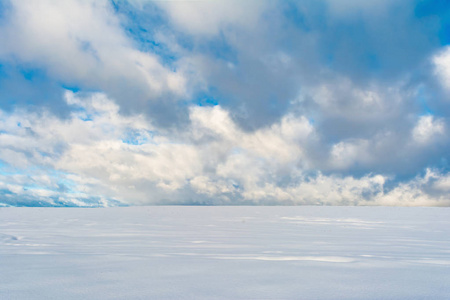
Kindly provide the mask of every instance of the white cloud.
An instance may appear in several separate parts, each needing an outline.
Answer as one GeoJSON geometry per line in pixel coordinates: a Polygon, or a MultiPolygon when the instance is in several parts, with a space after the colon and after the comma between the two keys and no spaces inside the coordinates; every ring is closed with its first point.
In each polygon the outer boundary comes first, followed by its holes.
{"type": "Polygon", "coordinates": [[[140,101],[159,97],[170,92],[178,97],[186,96],[186,80],[183,74],[166,68],[155,54],[139,51],[134,43],[125,33],[116,14],[108,1],[83,1],[71,0],[63,1],[43,0],[41,1],[11,1],[12,8],[5,22],[0,28],[0,40],[3,45],[0,50],[0,57],[5,60],[45,69],[48,73],[59,81],[74,85],[82,85],[87,88],[104,90],[113,95],[119,100],[125,97],[124,91],[126,91],[126,100],[130,105],[133,100],[138,105],[140,101]]]}
{"type": "Polygon", "coordinates": [[[412,131],[412,135],[415,141],[421,144],[426,144],[434,140],[440,136],[444,135],[445,131],[445,125],[443,119],[435,119],[432,115],[427,115],[419,118],[418,122],[412,131]]]}
{"type": "Polygon", "coordinates": [[[209,177],[205,176],[198,176],[189,181],[191,186],[196,192],[201,194],[205,194],[211,197],[220,197],[227,202],[231,202],[229,198],[222,196],[225,194],[235,194],[238,192],[236,187],[233,183],[233,180],[226,180],[212,181],[209,177]]]}
{"type": "Polygon", "coordinates": [[[449,192],[450,190],[450,176],[448,175],[440,177],[439,177],[437,181],[435,182],[433,187],[438,190],[446,192],[449,192]]]}
{"type": "Polygon", "coordinates": [[[340,142],[332,146],[330,156],[330,165],[337,169],[343,170],[347,169],[356,163],[367,163],[371,161],[370,154],[370,145],[369,141],[358,139],[360,140],[344,141],[340,142]]]}
{"type": "Polygon", "coordinates": [[[434,65],[435,70],[435,74],[443,87],[448,91],[450,91],[450,47],[444,47],[444,48],[440,50],[437,54],[432,57],[432,61],[434,65]]]}
{"type": "Polygon", "coordinates": [[[418,176],[408,182],[401,183],[389,192],[384,194],[381,194],[375,198],[375,203],[380,205],[393,206],[400,204],[404,206],[450,206],[450,198],[448,197],[448,193],[444,192],[439,183],[447,180],[449,174],[443,174],[431,169],[427,169],[424,176],[418,176]]]}
{"type": "Polygon", "coordinates": [[[402,82],[397,82],[388,86],[385,85],[369,84],[362,87],[357,85],[357,83],[346,77],[331,73],[325,82],[323,81],[316,85],[312,85],[304,90],[297,101],[301,103],[306,98],[311,98],[320,108],[325,117],[332,118],[341,118],[347,121],[360,123],[377,122],[381,123],[394,118],[398,118],[402,111],[406,95],[402,95],[402,82]]]}
{"type": "Polygon", "coordinates": [[[223,149],[238,151],[249,154],[249,155],[279,162],[285,164],[294,163],[303,158],[303,146],[307,144],[314,134],[314,128],[305,117],[295,117],[292,115],[286,115],[280,121],[267,128],[263,128],[254,132],[247,133],[238,127],[231,118],[228,112],[219,106],[213,107],[196,107],[191,109],[191,119],[193,123],[192,133],[194,138],[198,140],[209,137],[212,139],[218,139],[217,142],[221,144],[223,149]]]}
{"type": "MultiPolygon", "coordinates": [[[[258,203],[351,205],[445,205],[448,200],[445,195],[448,188],[447,175],[429,171],[427,175],[399,185],[390,191],[385,191],[385,183],[389,178],[380,174],[368,175],[358,178],[352,176],[328,175],[308,171],[308,166],[314,165],[309,156],[311,144],[316,147],[317,138],[314,126],[303,116],[287,115],[271,126],[252,132],[243,131],[234,122],[227,111],[220,107],[191,107],[190,112],[191,124],[182,131],[169,133],[158,132],[143,115],[124,116],[119,114],[119,107],[103,94],[99,93],[83,96],[67,92],[65,97],[68,104],[76,108],[69,119],[63,120],[45,112],[39,114],[23,111],[8,113],[1,111],[0,138],[2,145],[1,158],[16,175],[0,177],[1,187],[25,199],[32,199],[54,205],[61,203],[73,205],[92,205],[115,204],[108,198],[135,204],[181,202],[216,203],[258,203]]],[[[355,140],[337,143],[330,149],[331,165],[344,170],[349,163],[363,162],[372,144],[364,140],[355,140]]]]}
{"type": "Polygon", "coordinates": [[[255,28],[262,12],[268,7],[268,1],[257,1],[253,0],[245,1],[207,1],[155,1],[156,4],[167,12],[172,22],[177,29],[190,34],[197,35],[210,36],[218,34],[221,30],[228,29],[233,26],[249,29],[255,28]]]}

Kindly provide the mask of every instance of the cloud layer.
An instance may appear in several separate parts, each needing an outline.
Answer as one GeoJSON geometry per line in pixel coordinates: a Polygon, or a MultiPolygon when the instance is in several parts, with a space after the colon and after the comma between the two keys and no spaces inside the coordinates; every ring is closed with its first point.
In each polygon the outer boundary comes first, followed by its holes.
{"type": "MultiPolygon", "coordinates": [[[[362,176],[324,174],[319,169],[324,167],[335,170],[342,169],[357,159],[362,163],[371,163],[368,152],[371,146],[369,141],[340,142],[330,147],[323,161],[318,161],[315,156],[316,149],[325,147],[312,123],[303,116],[287,115],[269,127],[250,132],[240,129],[230,116],[229,112],[220,107],[190,107],[190,125],[182,130],[169,132],[157,130],[143,115],[122,116],[117,105],[100,92],[81,97],[71,92],[66,92],[65,101],[74,109],[69,118],[63,120],[45,111],[39,113],[22,111],[3,113],[0,159],[9,163],[2,169],[3,204],[22,204],[30,199],[30,203],[53,205],[116,205],[120,203],[139,204],[262,204],[393,205],[448,205],[449,176],[430,169],[423,175],[389,188],[387,183],[394,179],[385,175],[372,173],[362,176]]],[[[428,117],[421,117],[412,129],[409,139],[420,147],[436,134],[442,134],[442,124],[428,117]]]]}
{"type": "Polygon", "coordinates": [[[436,10],[436,4],[426,2],[386,1],[360,3],[356,1],[279,1],[84,1],[72,0],[63,2],[44,0],[31,2],[2,1],[0,7],[0,91],[0,201],[3,205],[96,206],[128,204],[234,204],[407,205],[449,206],[449,103],[450,51],[442,33],[448,28],[447,9],[436,10]]]}

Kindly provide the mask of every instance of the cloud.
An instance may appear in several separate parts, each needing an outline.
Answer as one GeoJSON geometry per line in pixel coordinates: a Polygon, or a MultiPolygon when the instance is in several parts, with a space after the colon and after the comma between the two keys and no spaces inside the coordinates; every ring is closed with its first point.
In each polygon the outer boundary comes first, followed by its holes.
{"type": "Polygon", "coordinates": [[[397,5],[402,4],[402,0],[391,1],[387,0],[375,1],[363,1],[365,2],[354,0],[328,0],[324,2],[326,2],[332,15],[343,18],[358,16],[358,14],[362,13],[366,16],[378,16],[381,14],[386,13],[386,11],[392,4],[397,5]]]}
{"type": "MultiPolygon", "coordinates": [[[[380,84],[381,91],[391,82],[403,81],[403,86],[408,86],[411,73],[420,73],[422,66],[438,45],[429,36],[435,34],[432,30],[433,20],[423,17],[420,21],[414,16],[414,4],[406,1],[382,1],[359,4],[347,1],[338,5],[336,1],[296,2],[286,1],[248,1],[243,2],[225,1],[139,1],[138,9],[150,18],[155,16],[153,6],[158,8],[158,16],[162,16],[164,25],[152,36],[173,51],[177,57],[177,66],[196,79],[201,96],[205,93],[231,112],[234,120],[246,130],[255,130],[277,121],[292,109],[291,102],[307,91],[334,80],[349,85],[354,85],[354,90],[367,91],[367,86],[380,84]]],[[[340,91],[341,97],[353,98],[357,95],[346,95],[345,88],[340,91]]],[[[369,101],[371,95],[359,95],[369,101]]],[[[381,101],[380,105],[386,105],[389,101],[381,101]]],[[[367,104],[367,112],[371,109],[367,104]]]]}
{"type": "Polygon", "coordinates": [[[415,141],[422,144],[428,143],[432,141],[437,138],[442,137],[445,133],[445,125],[442,119],[435,120],[433,116],[427,115],[429,116],[423,116],[418,120],[417,124],[413,129],[412,134],[415,141]]]}
{"type": "Polygon", "coordinates": [[[447,91],[450,91],[450,47],[446,47],[440,51],[432,57],[432,61],[434,65],[435,69],[435,74],[442,85],[447,91]]]}
{"type": "Polygon", "coordinates": [[[0,50],[0,59],[9,63],[45,70],[50,77],[69,86],[81,87],[85,89],[108,91],[125,109],[137,110],[142,109],[147,101],[155,101],[163,97],[184,97],[186,93],[186,80],[184,74],[170,69],[163,65],[160,58],[155,54],[138,50],[135,43],[126,34],[121,25],[119,16],[115,14],[109,1],[79,1],[71,0],[62,2],[46,0],[33,2],[11,2],[0,30],[0,39],[3,45],[0,50]]]}
{"type": "Polygon", "coordinates": [[[193,35],[200,35],[208,37],[219,34],[222,30],[227,29],[231,26],[253,30],[257,26],[263,13],[269,6],[268,1],[260,1],[252,0],[243,2],[234,0],[230,1],[197,1],[193,2],[185,1],[160,1],[154,3],[166,11],[169,16],[171,22],[175,25],[177,29],[193,35]]]}
{"type": "Polygon", "coordinates": [[[448,178],[448,174],[443,174],[431,169],[427,169],[424,176],[418,176],[410,181],[409,182],[401,183],[389,192],[381,195],[377,199],[378,205],[394,206],[400,203],[405,206],[449,206],[450,204],[448,197],[439,185],[439,183],[448,178]]]}
{"type": "MultiPolygon", "coordinates": [[[[69,119],[62,120],[47,112],[39,113],[20,111],[12,113],[2,112],[0,141],[3,146],[0,152],[0,158],[3,164],[0,178],[3,204],[16,205],[25,202],[43,205],[98,205],[180,203],[187,204],[273,204],[380,205],[447,205],[446,188],[448,174],[428,170],[426,176],[399,183],[389,190],[386,185],[393,178],[379,174],[370,174],[358,177],[350,175],[326,174],[317,171],[317,166],[311,154],[320,145],[315,126],[303,116],[287,115],[270,127],[250,132],[243,131],[231,118],[229,112],[219,106],[209,107],[190,106],[190,126],[179,131],[159,131],[144,114],[126,116],[120,115],[119,106],[102,93],[76,94],[68,91],[65,95],[66,103],[74,108],[69,119]],[[403,193],[402,197],[394,195],[403,193]]],[[[349,163],[360,161],[371,145],[369,141],[339,142],[330,149],[330,168],[346,169],[349,163]]]]}
{"type": "Polygon", "coordinates": [[[320,204],[447,205],[445,194],[449,167],[448,109],[449,51],[442,38],[446,16],[438,10],[427,11],[427,4],[402,1],[355,2],[317,1],[63,1],[44,0],[36,2],[5,1],[0,16],[0,94],[0,151],[4,204],[21,197],[29,202],[56,205],[89,205],[126,203],[139,204],[320,204]]]}

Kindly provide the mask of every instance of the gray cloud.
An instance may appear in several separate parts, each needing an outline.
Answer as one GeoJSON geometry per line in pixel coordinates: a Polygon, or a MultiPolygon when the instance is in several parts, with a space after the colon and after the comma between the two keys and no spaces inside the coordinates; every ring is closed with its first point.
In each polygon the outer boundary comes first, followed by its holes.
{"type": "MultiPolygon", "coordinates": [[[[50,114],[39,114],[21,111],[3,114],[0,139],[2,146],[0,157],[16,175],[0,177],[0,187],[3,191],[3,204],[16,205],[18,197],[42,205],[115,205],[119,203],[138,204],[261,204],[394,205],[448,205],[448,174],[432,169],[426,169],[426,174],[396,184],[394,178],[382,173],[374,173],[361,176],[323,173],[317,169],[347,170],[354,163],[369,164],[380,163],[374,149],[377,140],[348,140],[337,143],[325,151],[327,159],[321,162],[311,158],[316,150],[324,146],[314,125],[306,117],[289,114],[269,127],[250,132],[241,129],[233,120],[230,113],[219,106],[211,107],[190,106],[189,110],[190,126],[179,131],[161,132],[142,115],[124,116],[119,113],[119,107],[102,93],[81,96],[68,92],[65,97],[68,105],[77,108],[68,119],[62,120],[50,114]]],[[[441,119],[425,116],[417,121],[406,140],[410,151],[404,154],[406,159],[414,159],[417,151],[427,147],[446,133],[446,126],[441,119]]]]}
{"type": "Polygon", "coordinates": [[[5,194],[42,198],[62,196],[68,199],[98,197],[107,202],[123,201],[135,204],[160,203],[231,204],[247,203],[320,204],[447,205],[449,111],[448,107],[450,56],[439,35],[443,21],[440,15],[423,12],[419,4],[408,1],[253,1],[131,1],[127,2],[67,1],[59,3],[44,0],[36,2],[9,2],[8,10],[2,10],[0,30],[2,72],[0,76],[0,92],[2,113],[0,158],[6,166],[28,178],[24,183],[3,178],[5,194]],[[48,183],[38,182],[46,193],[33,186],[25,192],[19,187],[30,184],[34,165],[57,174],[48,183]],[[62,95],[65,87],[79,92],[62,95]]]}
{"type": "MultiPolygon", "coordinates": [[[[0,38],[3,46],[0,51],[0,59],[11,65],[20,66],[45,73],[44,79],[85,90],[105,90],[121,104],[123,111],[138,111],[147,106],[146,102],[162,98],[185,97],[185,76],[163,66],[158,56],[151,53],[138,50],[132,40],[127,37],[121,26],[120,20],[108,1],[66,1],[59,3],[51,1],[38,1],[36,2],[10,2],[10,8],[7,12],[0,27],[0,38]]],[[[50,91],[43,86],[46,92],[50,91]]]]}

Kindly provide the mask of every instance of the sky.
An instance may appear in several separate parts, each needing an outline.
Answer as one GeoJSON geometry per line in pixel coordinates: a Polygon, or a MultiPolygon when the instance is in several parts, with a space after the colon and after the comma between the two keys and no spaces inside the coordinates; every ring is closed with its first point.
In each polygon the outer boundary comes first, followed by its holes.
{"type": "Polygon", "coordinates": [[[110,206],[133,205],[349,205],[450,206],[450,4],[446,1],[377,0],[226,1],[74,0],[46,0],[26,1],[0,0],[0,206],[110,206]]]}

